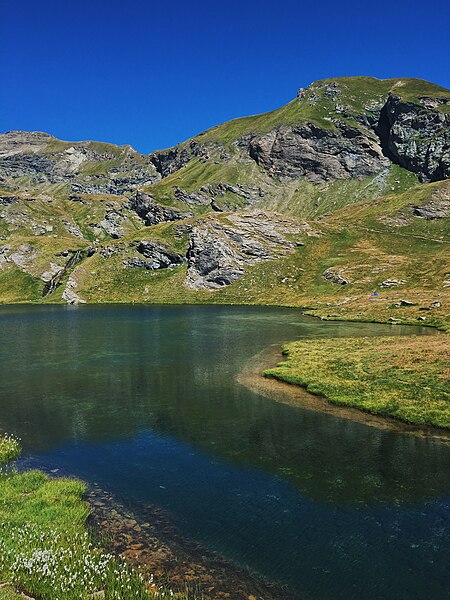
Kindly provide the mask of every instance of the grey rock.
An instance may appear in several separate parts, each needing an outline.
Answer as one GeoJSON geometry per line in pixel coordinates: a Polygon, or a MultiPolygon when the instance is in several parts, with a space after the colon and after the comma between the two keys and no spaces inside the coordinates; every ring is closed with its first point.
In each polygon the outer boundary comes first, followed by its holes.
{"type": "Polygon", "coordinates": [[[17,196],[0,196],[0,206],[8,206],[12,204],[16,204],[19,200],[17,196]]]}
{"type": "Polygon", "coordinates": [[[162,177],[166,177],[172,173],[178,170],[188,163],[192,158],[197,157],[206,160],[208,159],[210,155],[206,146],[193,139],[189,143],[178,146],[165,151],[156,152],[150,155],[150,159],[158,172],[160,173],[162,177]]]}
{"type": "Polygon", "coordinates": [[[336,179],[359,178],[375,175],[388,166],[389,162],[383,155],[381,147],[375,137],[369,137],[356,128],[352,128],[344,123],[339,124],[336,131],[323,129],[308,123],[296,126],[280,126],[266,134],[255,136],[249,141],[248,150],[250,156],[273,177],[292,179],[304,177],[315,184],[336,179]]]}
{"type": "Polygon", "coordinates": [[[105,218],[96,225],[94,223],[94,226],[103,228],[108,235],[114,239],[122,238],[126,234],[121,226],[126,217],[122,213],[115,210],[111,210],[105,213],[105,218]]]}
{"type": "Polygon", "coordinates": [[[44,297],[50,294],[61,285],[65,276],[70,273],[69,279],[62,297],[70,303],[77,303],[82,301],[74,291],[77,286],[74,276],[73,270],[88,254],[89,256],[91,249],[85,250],[76,250],[69,253],[69,257],[66,263],[61,267],[55,270],[52,276],[47,280],[42,293],[44,297]]]}
{"type": "Polygon", "coordinates": [[[8,253],[12,247],[8,244],[7,244],[3,246],[0,246],[0,269],[2,269],[6,266],[9,261],[9,257],[8,253]]]}
{"type": "Polygon", "coordinates": [[[179,201],[184,202],[188,204],[199,205],[207,205],[211,203],[211,197],[207,195],[193,192],[189,193],[182,189],[177,186],[174,190],[174,197],[179,201]]]}
{"type": "Polygon", "coordinates": [[[32,265],[39,255],[40,251],[30,245],[26,243],[21,245],[9,255],[8,260],[13,263],[20,268],[25,270],[32,265]]]}
{"type": "Polygon", "coordinates": [[[129,200],[129,205],[130,209],[137,213],[144,221],[147,226],[155,225],[162,222],[174,221],[192,217],[192,213],[183,213],[167,207],[162,206],[154,202],[153,198],[144,192],[138,191],[129,200]]]}
{"type": "Polygon", "coordinates": [[[14,180],[24,176],[30,176],[33,184],[57,183],[68,184],[74,193],[101,194],[124,194],[140,186],[153,183],[160,178],[150,158],[142,156],[129,146],[118,147],[106,144],[101,145],[91,142],[77,142],[70,145],[61,143],[50,135],[34,132],[13,131],[0,135],[0,180],[13,184],[14,180]],[[85,164],[100,163],[105,166],[105,172],[90,174],[86,173],[85,164]],[[109,162],[112,168],[107,169],[109,162]]]}
{"type": "Polygon", "coordinates": [[[343,285],[347,285],[349,282],[348,280],[338,273],[335,269],[329,268],[322,275],[323,278],[335,284],[343,285]]]}
{"type": "Polygon", "coordinates": [[[123,264],[127,268],[143,268],[149,270],[155,270],[169,268],[173,268],[187,261],[185,257],[173,251],[169,248],[165,246],[149,240],[145,241],[141,241],[137,246],[137,251],[147,259],[147,261],[137,257],[126,259],[123,264]]]}
{"type": "Polygon", "coordinates": [[[438,189],[434,191],[430,199],[426,203],[421,206],[412,206],[411,208],[413,215],[428,220],[432,220],[446,218],[450,218],[450,182],[446,182],[445,184],[440,185],[438,189]]]}
{"type": "Polygon", "coordinates": [[[401,299],[401,300],[393,305],[393,306],[398,307],[408,307],[417,306],[417,304],[413,302],[403,299],[401,299]]]}
{"type": "Polygon", "coordinates": [[[384,280],[381,284],[381,287],[386,288],[396,287],[400,285],[404,285],[406,282],[405,280],[387,279],[388,280],[384,280]]]}
{"type": "Polygon", "coordinates": [[[417,174],[421,181],[433,181],[445,179],[450,177],[450,114],[441,112],[432,107],[430,103],[423,105],[407,102],[394,94],[390,94],[380,113],[380,118],[376,130],[381,142],[384,153],[392,161],[417,174]]]}
{"type": "Polygon", "coordinates": [[[63,223],[66,230],[69,234],[79,238],[84,238],[84,236],[82,232],[78,226],[74,223],[66,219],[63,219],[63,223]]]}
{"type": "Polygon", "coordinates": [[[437,301],[435,301],[430,304],[430,308],[440,308],[441,306],[441,302],[437,301]]]}
{"type": "Polygon", "coordinates": [[[121,244],[117,244],[113,246],[106,246],[102,247],[99,251],[99,255],[103,258],[108,258],[113,255],[119,253],[126,253],[126,248],[125,246],[122,242],[121,244]]]}
{"type": "Polygon", "coordinates": [[[192,288],[213,290],[229,285],[244,275],[246,267],[262,261],[270,260],[294,251],[297,244],[284,237],[288,233],[299,233],[303,227],[289,219],[263,212],[256,213],[236,213],[229,216],[227,220],[219,220],[213,216],[203,219],[192,228],[187,256],[188,266],[186,285],[192,288]]]}
{"type": "Polygon", "coordinates": [[[412,211],[415,216],[423,218],[427,220],[432,220],[437,219],[446,218],[450,217],[450,201],[442,201],[440,202],[433,202],[428,204],[424,206],[417,206],[412,208],[412,211]]]}
{"type": "Polygon", "coordinates": [[[73,202],[77,202],[83,204],[85,203],[85,199],[83,197],[76,194],[71,194],[73,195],[69,195],[68,200],[73,202]]]}
{"type": "Polygon", "coordinates": [[[74,305],[87,302],[80,297],[76,291],[78,287],[78,283],[74,274],[72,274],[69,278],[63,292],[62,297],[68,304],[74,305]]]}

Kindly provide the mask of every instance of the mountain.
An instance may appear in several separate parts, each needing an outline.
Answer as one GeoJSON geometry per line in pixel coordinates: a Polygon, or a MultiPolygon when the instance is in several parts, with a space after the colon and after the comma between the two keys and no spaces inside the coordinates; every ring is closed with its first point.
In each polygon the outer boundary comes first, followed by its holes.
{"type": "Polygon", "coordinates": [[[143,156],[130,147],[94,142],[63,142],[45,133],[13,131],[0,135],[0,302],[215,302],[270,303],[309,307],[312,312],[327,317],[423,320],[446,327],[449,289],[450,171],[450,91],[422,80],[350,77],[318,81],[298,91],[296,99],[274,112],[237,119],[212,128],[175,147],[143,156]],[[368,303],[367,295],[376,288],[383,290],[381,301],[368,303]],[[406,304],[391,308],[406,297],[406,304]]]}

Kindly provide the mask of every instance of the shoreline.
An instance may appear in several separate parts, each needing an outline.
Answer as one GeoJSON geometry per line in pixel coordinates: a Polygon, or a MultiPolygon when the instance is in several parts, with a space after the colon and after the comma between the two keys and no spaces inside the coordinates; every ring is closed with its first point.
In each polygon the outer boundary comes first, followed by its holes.
{"type": "Polygon", "coordinates": [[[258,307],[288,309],[299,310],[302,315],[323,321],[331,322],[381,324],[394,326],[425,327],[443,333],[447,333],[449,329],[443,324],[423,321],[417,322],[417,320],[400,320],[390,321],[389,318],[378,318],[374,315],[368,315],[368,318],[353,318],[349,315],[321,315],[313,313],[321,309],[305,305],[281,304],[273,304],[253,302],[139,302],[132,301],[122,302],[117,301],[93,302],[83,302],[72,304],[65,302],[8,302],[4,303],[0,301],[0,308],[15,307],[54,307],[58,306],[65,307],[96,307],[123,306],[146,307],[192,307],[196,306],[209,307],[225,306],[234,307],[258,307]]]}
{"type": "Polygon", "coordinates": [[[250,390],[271,400],[298,408],[326,414],[343,419],[349,420],[382,430],[388,430],[417,437],[437,439],[443,443],[450,444],[450,431],[430,426],[424,426],[411,424],[392,417],[376,415],[359,409],[340,405],[336,405],[323,396],[311,394],[303,387],[299,385],[285,382],[271,377],[264,377],[262,372],[275,367],[286,358],[282,353],[280,345],[276,344],[269,347],[249,359],[245,366],[236,376],[236,382],[250,390]]]}
{"type": "MultiPolygon", "coordinates": [[[[299,596],[282,584],[268,579],[247,567],[241,566],[182,533],[169,513],[162,508],[123,497],[104,489],[97,483],[77,479],[87,486],[83,498],[89,507],[86,526],[94,543],[119,559],[123,559],[134,572],[144,574],[154,582],[155,592],[160,587],[173,590],[174,597],[187,598],[194,600],[298,600],[299,596]]],[[[20,474],[36,469],[53,480],[72,479],[73,475],[62,469],[50,469],[32,457],[18,459],[17,467],[20,474]]]]}
{"type": "Polygon", "coordinates": [[[156,582],[163,582],[176,592],[182,593],[187,589],[192,593],[205,600],[220,600],[228,598],[234,600],[296,600],[297,596],[284,588],[237,564],[182,534],[167,512],[156,506],[140,504],[125,500],[119,500],[111,493],[95,484],[91,484],[84,496],[91,509],[87,523],[101,539],[105,540],[108,550],[125,559],[132,568],[139,571],[151,572],[156,582]]]}

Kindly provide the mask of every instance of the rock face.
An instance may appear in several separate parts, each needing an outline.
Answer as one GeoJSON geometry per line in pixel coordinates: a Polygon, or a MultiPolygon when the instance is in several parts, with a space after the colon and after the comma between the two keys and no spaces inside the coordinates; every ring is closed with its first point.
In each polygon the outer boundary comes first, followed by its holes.
{"type": "Polygon", "coordinates": [[[158,172],[163,178],[178,170],[189,162],[192,158],[197,157],[205,160],[209,158],[208,150],[205,146],[200,144],[196,139],[192,139],[189,143],[169,149],[164,151],[156,152],[150,155],[150,159],[158,172]]]}
{"type": "Polygon", "coordinates": [[[417,174],[421,181],[435,181],[450,178],[450,114],[437,111],[438,103],[429,102],[421,105],[405,101],[391,93],[381,111],[376,131],[379,136],[383,150],[386,156],[396,163],[417,174]]]}
{"type": "Polygon", "coordinates": [[[163,222],[180,220],[181,219],[192,217],[192,213],[183,213],[173,209],[159,205],[153,201],[153,199],[149,195],[142,192],[137,192],[130,198],[129,203],[130,209],[137,213],[144,221],[145,225],[150,226],[163,222]]]}
{"type": "MultiPolygon", "coordinates": [[[[185,166],[194,158],[212,164],[236,160],[242,163],[253,159],[272,179],[289,180],[304,178],[314,183],[322,183],[339,179],[362,178],[378,174],[393,162],[413,172],[424,182],[449,178],[450,168],[449,158],[450,114],[443,107],[450,104],[450,91],[447,98],[444,89],[419,80],[377,80],[369,78],[347,78],[340,80],[316,82],[298,92],[297,99],[282,109],[289,108],[289,118],[285,119],[280,115],[279,123],[272,113],[267,113],[269,128],[262,115],[256,120],[248,119],[248,125],[234,130],[244,132],[231,140],[233,134],[227,130],[225,137],[220,135],[221,126],[198,136],[189,142],[152,155],[152,160],[161,176],[165,177],[185,166]],[[414,99],[414,95],[422,87],[425,95],[414,99]]],[[[188,194],[193,202],[198,200],[195,193],[188,194]]]]}
{"type": "Polygon", "coordinates": [[[187,256],[188,266],[186,281],[187,286],[198,289],[215,289],[229,285],[241,277],[245,272],[245,267],[265,260],[269,260],[294,251],[298,244],[287,239],[284,234],[298,234],[303,228],[307,228],[306,223],[303,227],[288,219],[281,216],[277,220],[263,212],[258,213],[234,214],[223,220],[211,217],[201,221],[192,230],[187,256]]]}
{"type": "Polygon", "coordinates": [[[410,207],[414,216],[430,220],[441,219],[450,217],[450,181],[442,184],[433,193],[430,199],[422,205],[410,207]]]}
{"type": "Polygon", "coordinates": [[[376,139],[363,134],[360,130],[348,126],[343,123],[339,124],[336,131],[323,129],[307,123],[294,127],[280,127],[262,136],[257,136],[251,139],[248,146],[249,155],[273,177],[296,179],[303,177],[316,184],[325,181],[355,177],[365,177],[376,174],[385,168],[390,163],[383,155],[381,147],[376,139]]]}
{"type": "Polygon", "coordinates": [[[439,201],[433,201],[423,206],[413,207],[413,215],[424,218],[428,220],[432,220],[437,219],[446,218],[450,217],[450,200],[443,200],[439,201]]]}
{"type": "Polygon", "coordinates": [[[62,298],[69,304],[74,305],[87,302],[80,297],[76,291],[78,287],[78,283],[74,274],[72,274],[69,278],[63,293],[62,298]]]}
{"type": "Polygon", "coordinates": [[[135,257],[125,260],[123,265],[127,268],[143,268],[149,270],[155,270],[175,267],[186,261],[186,258],[174,252],[167,247],[149,240],[147,241],[141,241],[137,247],[137,251],[144,256],[146,260],[135,257]]]}
{"type": "Polygon", "coordinates": [[[114,194],[121,195],[136,189],[136,187],[153,183],[160,178],[150,158],[141,155],[129,146],[117,146],[92,142],[63,142],[45,133],[35,132],[13,131],[0,135],[0,182],[11,182],[21,177],[28,176],[32,185],[46,184],[67,184],[73,192],[91,194],[114,194]]]}
{"type": "MultiPolygon", "coordinates": [[[[84,289],[99,289],[86,285],[98,268],[119,268],[155,270],[177,267],[187,261],[186,287],[215,290],[239,280],[251,265],[277,258],[295,250],[300,241],[292,241],[302,228],[299,221],[272,212],[320,217],[357,200],[367,200],[406,189],[416,183],[416,178],[392,166],[401,165],[425,182],[450,178],[450,91],[419,80],[377,80],[369,77],[318,81],[299,91],[297,98],[277,111],[219,125],[171,149],[143,156],[128,146],[91,142],[64,142],[44,133],[15,131],[0,135],[0,267],[5,287],[10,279],[3,271],[20,269],[38,281],[33,293],[50,294],[67,280],[63,297],[70,302],[80,302],[84,289]],[[84,263],[91,243],[99,253],[91,262],[93,271],[70,260],[79,248],[84,263]],[[166,247],[158,238],[161,228],[145,229],[169,221],[177,223],[163,229],[172,238],[166,247]]],[[[429,185],[430,194],[419,194],[398,212],[376,214],[378,221],[391,227],[421,226],[417,219],[433,221],[450,217],[450,199],[447,186],[429,185]]],[[[319,269],[324,279],[339,286],[357,282],[347,280],[345,269],[319,269]]],[[[385,288],[404,284],[403,280],[384,279],[397,271],[379,274],[385,288]]]]}

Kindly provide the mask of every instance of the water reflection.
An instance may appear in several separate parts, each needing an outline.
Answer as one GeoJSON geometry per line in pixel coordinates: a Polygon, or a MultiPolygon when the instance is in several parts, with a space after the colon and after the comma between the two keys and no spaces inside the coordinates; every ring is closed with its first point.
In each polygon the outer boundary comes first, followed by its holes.
{"type": "Polygon", "coordinates": [[[235,376],[249,358],[268,345],[304,337],[408,334],[407,328],[351,323],[327,323],[301,316],[298,311],[286,309],[223,307],[62,307],[8,308],[0,309],[0,423],[2,428],[22,436],[26,451],[47,464],[95,481],[138,500],[158,504],[170,510],[184,531],[221,552],[270,576],[288,583],[307,597],[324,599],[345,597],[371,598],[423,598],[432,577],[435,597],[444,590],[449,549],[446,519],[450,486],[450,448],[437,440],[419,438],[273,402],[235,384],[235,376]],[[394,565],[397,571],[380,582],[381,572],[394,565]],[[367,564],[375,565],[368,576],[367,564]]]}

